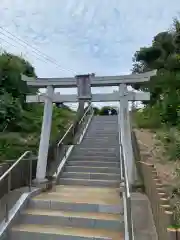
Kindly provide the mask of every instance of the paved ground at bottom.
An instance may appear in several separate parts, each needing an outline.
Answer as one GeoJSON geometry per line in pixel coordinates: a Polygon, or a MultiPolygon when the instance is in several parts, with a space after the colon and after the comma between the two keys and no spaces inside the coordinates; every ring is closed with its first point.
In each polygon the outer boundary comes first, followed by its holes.
{"type": "Polygon", "coordinates": [[[132,193],[132,216],[134,225],[135,235],[135,240],[158,240],[155,226],[151,209],[150,203],[147,196],[145,194],[139,193],[132,193]]]}

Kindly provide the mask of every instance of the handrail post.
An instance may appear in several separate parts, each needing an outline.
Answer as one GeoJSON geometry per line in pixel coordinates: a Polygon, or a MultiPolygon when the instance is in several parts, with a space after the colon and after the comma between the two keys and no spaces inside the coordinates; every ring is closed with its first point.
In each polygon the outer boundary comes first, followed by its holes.
{"type": "Polygon", "coordinates": [[[32,161],[33,161],[31,157],[30,158],[29,162],[30,160],[29,165],[29,192],[31,192],[32,188],[32,164],[33,166],[32,161]]]}
{"type": "Polygon", "coordinates": [[[9,194],[11,190],[11,172],[9,172],[7,176],[7,193],[6,198],[5,213],[5,221],[8,222],[9,218],[9,194]]]}
{"type": "Polygon", "coordinates": [[[128,197],[127,198],[127,213],[128,227],[129,236],[129,240],[133,240],[134,239],[133,236],[133,224],[132,219],[131,204],[131,200],[130,196],[128,197]]]}

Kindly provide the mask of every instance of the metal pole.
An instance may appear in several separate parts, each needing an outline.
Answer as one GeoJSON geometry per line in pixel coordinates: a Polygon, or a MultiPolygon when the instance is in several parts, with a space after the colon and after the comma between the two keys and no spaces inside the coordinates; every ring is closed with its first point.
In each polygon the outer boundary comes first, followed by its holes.
{"type": "Polygon", "coordinates": [[[30,163],[29,170],[29,192],[31,192],[32,184],[32,158],[30,158],[30,162],[28,163],[30,163]]]}
{"type": "Polygon", "coordinates": [[[5,221],[8,222],[9,218],[9,196],[11,189],[11,172],[9,172],[8,176],[8,180],[7,185],[8,183],[7,188],[6,202],[5,209],[5,221]]]}

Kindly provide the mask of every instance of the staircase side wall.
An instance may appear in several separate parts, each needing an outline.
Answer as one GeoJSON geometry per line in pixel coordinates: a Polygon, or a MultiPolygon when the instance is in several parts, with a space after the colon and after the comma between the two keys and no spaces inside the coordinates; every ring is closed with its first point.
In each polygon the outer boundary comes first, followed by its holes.
{"type": "Polygon", "coordinates": [[[133,132],[132,131],[132,136],[133,150],[137,168],[138,169],[138,173],[143,183],[145,192],[149,199],[151,206],[153,216],[157,234],[159,240],[176,240],[180,239],[180,237],[178,238],[177,234],[175,229],[171,228],[171,227],[174,223],[173,218],[173,213],[168,200],[168,197],[165,192],[163,188],[163,186],[160,180],[157,175],[156,169],[155,169],[153,164],[151,164],[141,161],[147,156],[141,154],[139,148],[135,133],[133,132]]]}

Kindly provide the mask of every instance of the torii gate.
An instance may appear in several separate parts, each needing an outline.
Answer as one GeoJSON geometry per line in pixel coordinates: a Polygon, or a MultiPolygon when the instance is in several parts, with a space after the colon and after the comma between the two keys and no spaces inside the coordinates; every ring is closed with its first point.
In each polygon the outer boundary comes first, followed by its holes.
{"type": "Polygon", "coordinates": [[[29,95],[25,98],[27,102],[44,102],[44,113],[41,134],[39,149],[37,166],[36,175],[36,180],[38,183],[42,183],[46,181],[45,177],[46,173],[47,160],[51,127],[52,119],[53,103],[62,102],[68,103],[79,102],[79,106],[83,106],[84,101],[99,102],[111,102],[115,101],[120,103],[120,109],[119,120],[121,128],[120,130],[126,159],[128,159],[127,165],[128,169],[128,177],[129,183],[133,183],[133,170],[134,166],[133,161],[133,154],[131,140],[131,135],[129,115],[128,101],[137,101],[150,100],[150,94],[147,92],[141,92],[137,93],[128,91],[127,88],[127,84],[149,81],[150,77],[155,75],[157,71],[151,71],[146,73],[140,74],[136,74],[117,76],[96,77],[93,75],[80,75],[73,78],[39,78],[35,79],[22,75],[22,80],[26,81],[29,86],[37,88],[46,88],[46,94],[36,95],[29,95]],[[112,93],[104,94],[91,94],[91,87],[100,87],[102,86],[119,86],[119,90],[112,93]],[[54,88],[72,88],[74,87],[78,87],[78,95],[62,95],[59,93],[54,93],[54,88]]]}

